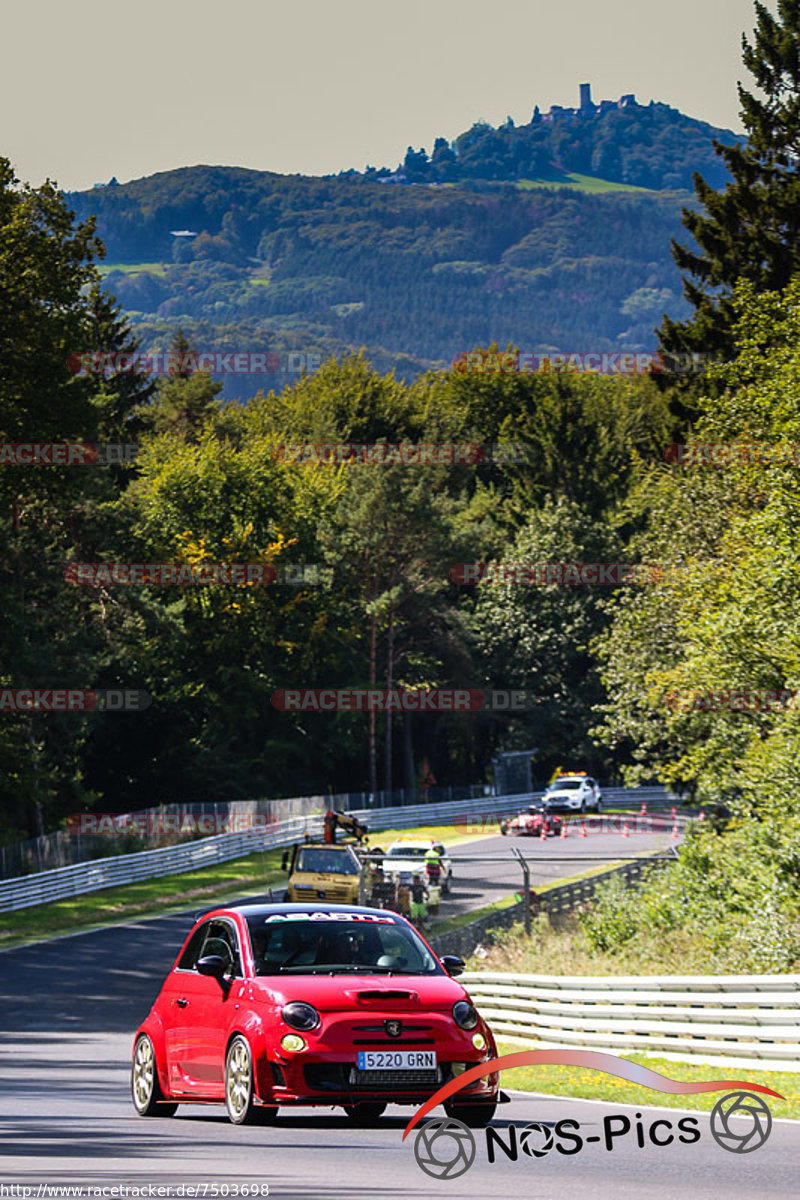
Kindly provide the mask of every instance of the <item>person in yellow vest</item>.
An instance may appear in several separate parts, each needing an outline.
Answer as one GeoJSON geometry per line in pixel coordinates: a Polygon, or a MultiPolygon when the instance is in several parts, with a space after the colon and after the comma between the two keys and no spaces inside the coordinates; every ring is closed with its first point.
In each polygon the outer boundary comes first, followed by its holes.
{"type": "Polygon", "coordinates": [[[426,852],[424,858],[427,874],[431,883],[438,883],[441,873],[442,868],[441,863],[441,855],[432,845],[426,852]]]}
{"type": "Polygon", "coordinates": [[[418,873],[414,873],[411,888],[411,920],[422,927],[426,927],[428,914],[427,903],[429,893],[422,876],[418,873]]]}

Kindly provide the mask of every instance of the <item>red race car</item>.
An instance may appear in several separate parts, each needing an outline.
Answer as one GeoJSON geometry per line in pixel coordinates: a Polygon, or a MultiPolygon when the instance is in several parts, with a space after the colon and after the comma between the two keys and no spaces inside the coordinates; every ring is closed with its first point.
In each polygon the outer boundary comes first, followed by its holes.
{"type": "MultiPolygon", "coordinates": [[[[438,959],[409,921],[389,910],[322,904],[242,905],[211,912],[197,921],[147,1018],[136,1033],[133,1050],[132,1093],[134,1106],[141,1116],[172,1116],[180,1103],[224,1103],[234,1124],[271,1122],[281,1106],[340,1105],[356,1124],[368,1124],[382,1115],[387,1103],[419,1105],[460,1072],[497,1056],[494,1037],[453,975],[461,974],[464,961],[451,955],[438,959]]],[[[497,1073],[469,1084],[444,1106],[449,1115],[475,1128],[489,1123],[501,1098],[497,1073]]]]}
{"type": "Polygon", "coordinates": [[[546,803],[539,802],[530,805],[527,811],[520,813],[510,820],[502,820],[500,826],[502,835],[531,836],[542,837],[543,827],[545,836],[559,836],[563,822],[560,815],[550,812],[546,803]]]}

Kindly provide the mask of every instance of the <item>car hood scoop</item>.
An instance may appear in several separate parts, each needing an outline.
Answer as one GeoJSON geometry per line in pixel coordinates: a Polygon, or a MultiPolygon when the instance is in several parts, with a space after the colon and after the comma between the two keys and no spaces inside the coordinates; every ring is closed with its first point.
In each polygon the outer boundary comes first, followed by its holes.
{"type": "Polygon", "coordinates": [[[412,1004],[419,1004],[419,993],[410,989],[390,988],[373,988],[364,989],[348,989],[345,993],[350,1000],[363,1003],[393,1001],[405,1001],[412,1004]]]}

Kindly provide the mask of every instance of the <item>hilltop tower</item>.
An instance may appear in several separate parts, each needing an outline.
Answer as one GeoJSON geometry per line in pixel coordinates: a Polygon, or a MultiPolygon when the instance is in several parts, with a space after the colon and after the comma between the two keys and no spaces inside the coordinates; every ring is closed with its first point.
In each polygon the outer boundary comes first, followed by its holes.
{"type": "Polygon", "coordinates": [[[579,84],[580,96],[580,112],[588,112],[594,108],[591,98],[591,84],[587,83],[579,84]]]}

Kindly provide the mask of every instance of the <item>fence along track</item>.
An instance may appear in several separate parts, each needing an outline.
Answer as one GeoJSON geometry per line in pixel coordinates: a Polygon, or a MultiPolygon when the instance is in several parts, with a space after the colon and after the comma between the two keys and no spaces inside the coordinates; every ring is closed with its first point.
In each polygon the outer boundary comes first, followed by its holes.
{"type": "MultiPolygon", "coordinates": [[[[294,818],[242,833],[224,833],[173,846],[139,851],[48,870],[0,882],[0,912],[20,909],[160,876],[184,873],[272,848],[289,845],[306,835],[321,836],[323,827],[322,815],[294,818]]],[[[458,818],[500,816],[515,812],[530,802],[531,794],[518,796],[490,797],[390,808],[357,810],[354,814],[367,823],[372,833],[391,828],[410,828],[422,824],[447,824],[458,818]]],[[[675,803],[661,788],[607,789],[608,804],[626,802],[634,805],[644,801],[653,807],[675,803]]]]}
{"type": "Polygon", "coordinates": [[[758,1066],[765,1070],[800,1072],[800,975],[603,977],[565,977],[476,972],[460,976],[477,1008],[499,1038],[542,1049],[586,1049],[654,1054],[671,1060],[743,1068],[758,1066]]]}

